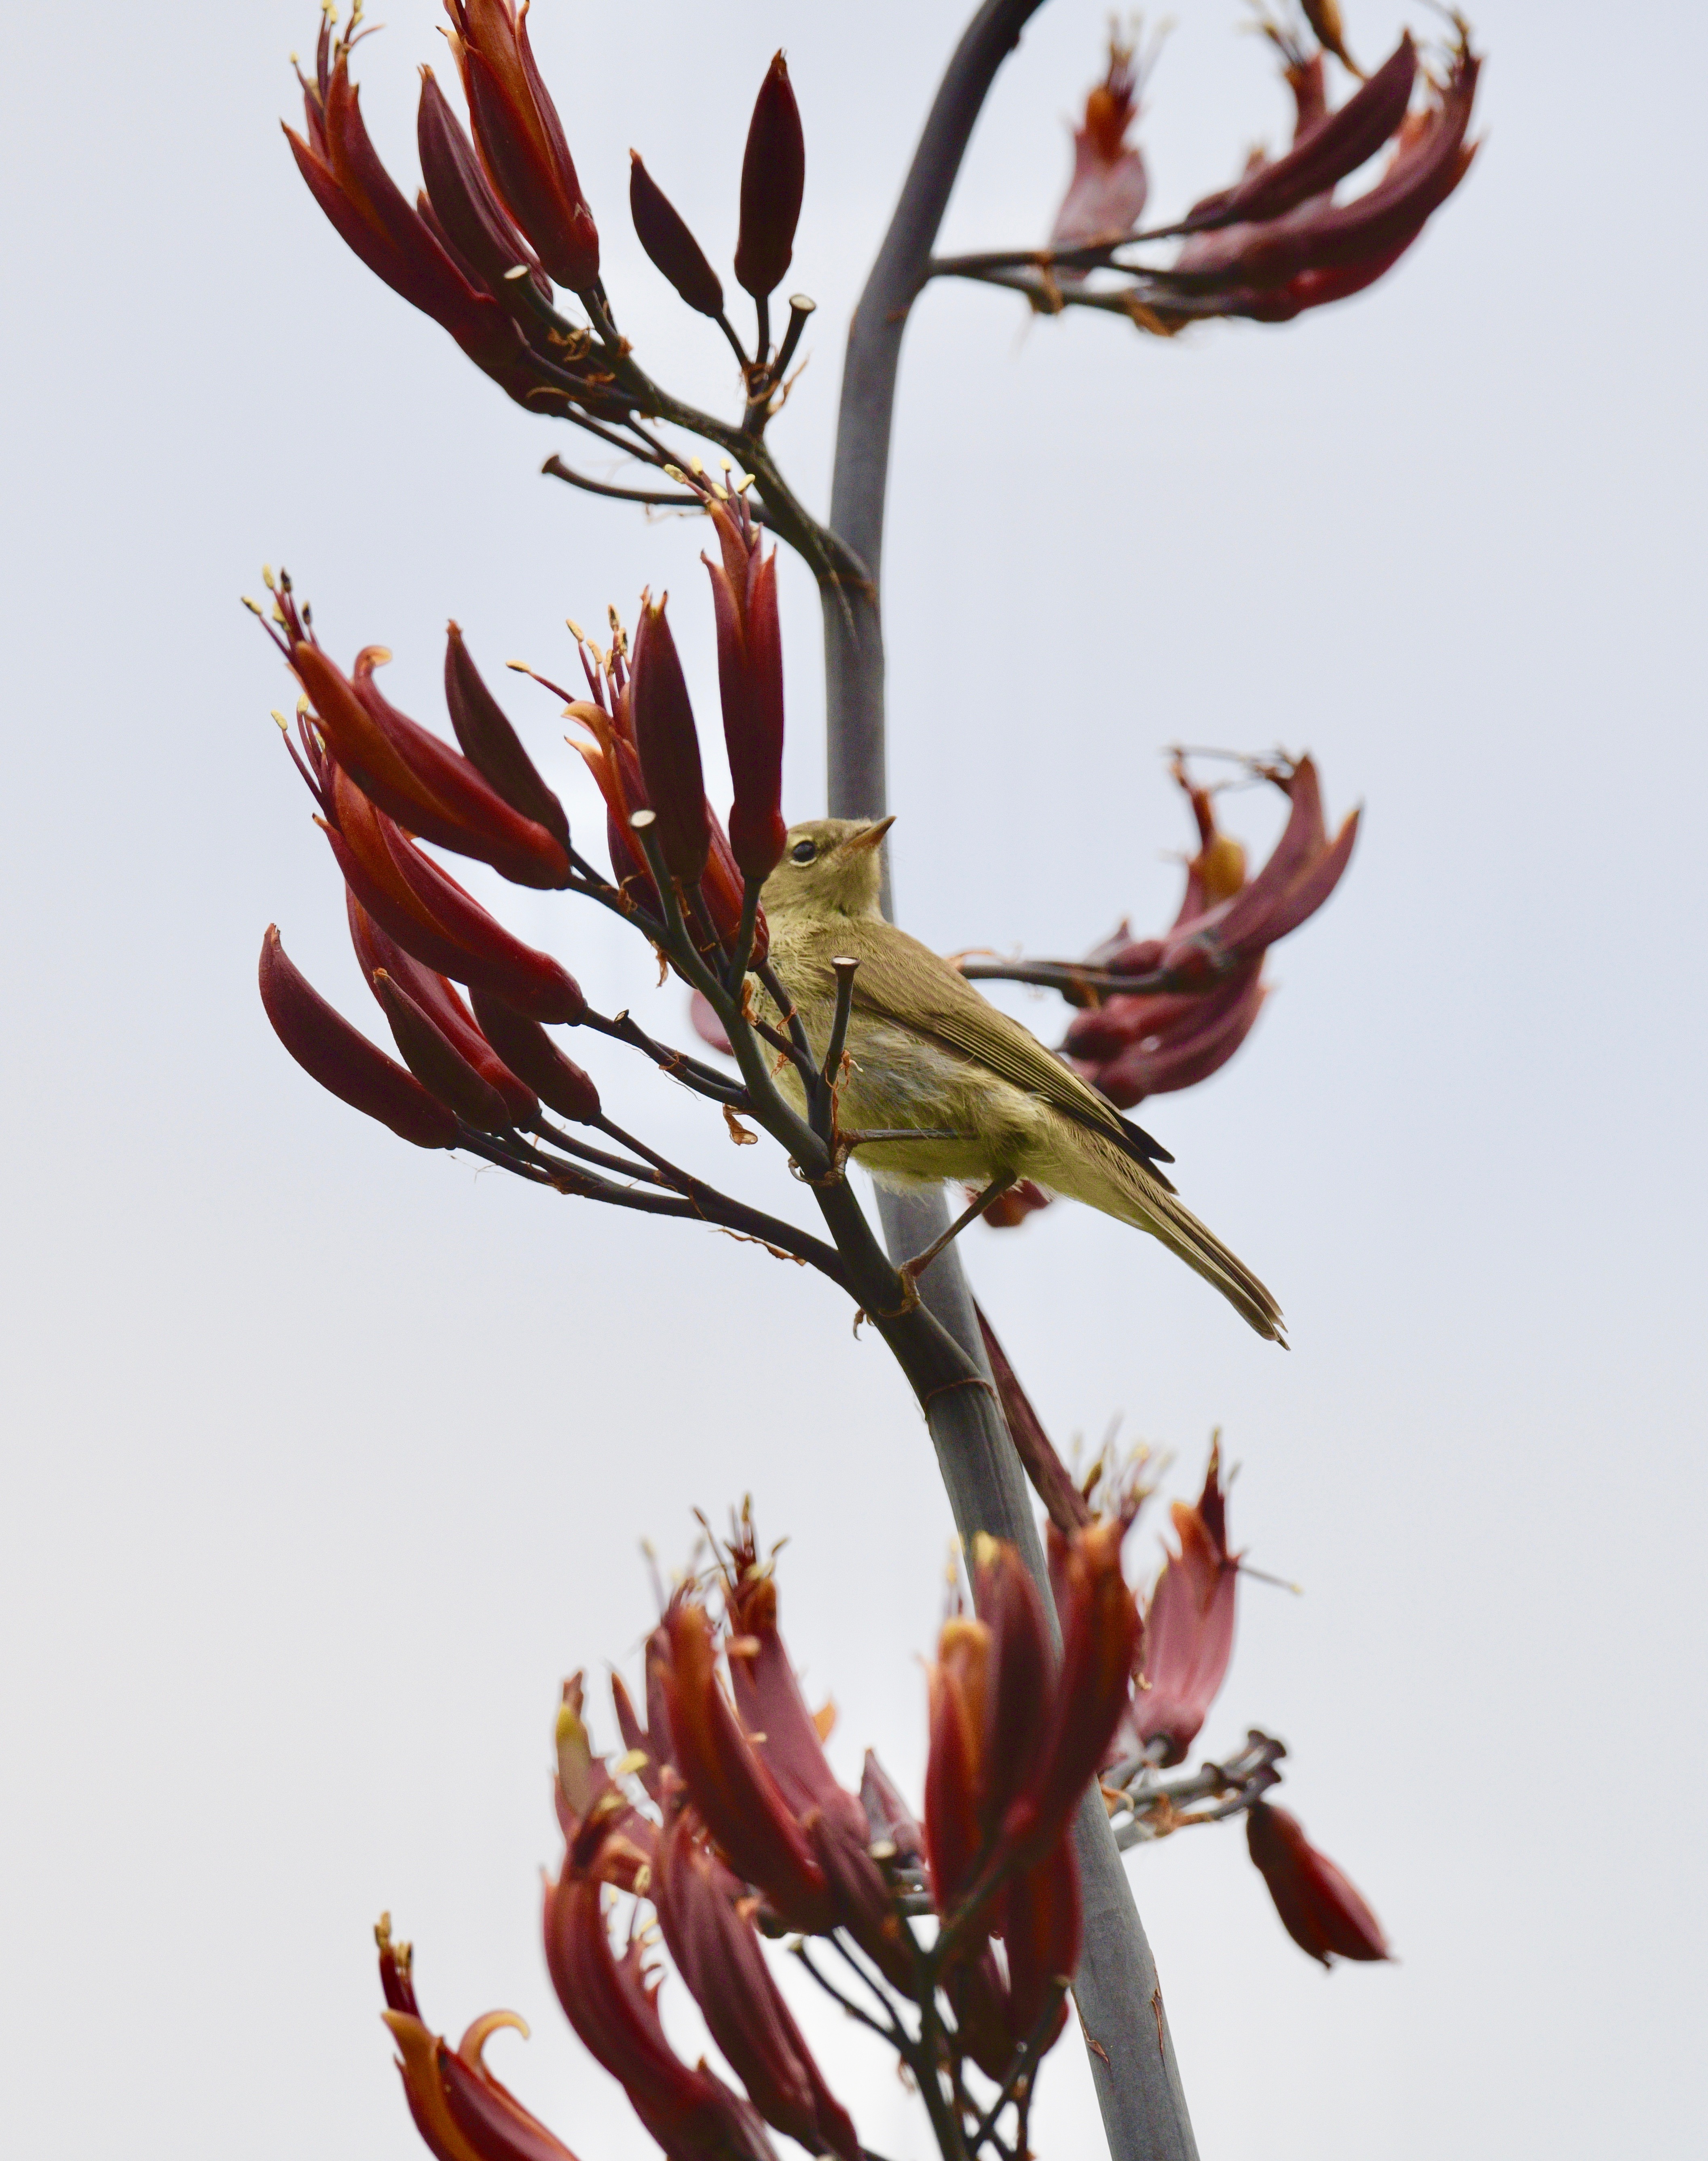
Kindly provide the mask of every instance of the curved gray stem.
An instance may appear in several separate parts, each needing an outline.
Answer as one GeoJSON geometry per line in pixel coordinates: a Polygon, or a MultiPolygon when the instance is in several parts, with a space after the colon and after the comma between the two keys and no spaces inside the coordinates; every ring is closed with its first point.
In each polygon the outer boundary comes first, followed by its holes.
{"type": "MultiPolygon", "coordinates": [[[[886,810],[884,655],[878,586],[896,372],[907,315],[925,279],[932,247],[975,122],[997,70],[1043,0],[985,0],[965,31],[938,89],[889,229],[851,323],[841,396],[830,523],[836,537],[870,570],[870,585],[821,577],[826,644],[829,812],[837,816],[880,817],[886,810]]],[[[1074,1989],[1113,2161],[1197,2161],[1197,2151],[1152,1958],[1103,1805],[1093,1789],[1083,1800],[1075,1830],[1085,1909],[1084,1947],[1074,1989]]],[[[981,1531],[1012,1540],[1041,1583],[1045,1567],[1031,1498],[993,1387],[965,1383],[942,1388],[926,1398],[926,1417],[962,1539],[981,1531]]],[[[924,1303],[980,1375],[989,1375],[976,1313],[956,1249],[952,1246],[927,1270],[920,1284],[924,1303]]],[[[880,1192],[880,1208],[889,1253],[898,1262],[923,1250],[947,1225],[942,1194],[880,1192]]]]}

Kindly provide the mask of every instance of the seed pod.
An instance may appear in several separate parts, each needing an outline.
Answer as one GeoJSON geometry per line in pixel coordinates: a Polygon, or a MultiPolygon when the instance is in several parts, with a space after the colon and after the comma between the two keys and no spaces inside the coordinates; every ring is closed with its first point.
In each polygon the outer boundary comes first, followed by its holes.
{"type": "Polygon", "coordinates": [[[750,122],[741,177],[740,222],[735,266],[738,283],[755,299],[764,299],[781,284],[789,268],[804,187],[804,144],[800,118],[783,53],[776,52],[760,90],[750,122]]]}

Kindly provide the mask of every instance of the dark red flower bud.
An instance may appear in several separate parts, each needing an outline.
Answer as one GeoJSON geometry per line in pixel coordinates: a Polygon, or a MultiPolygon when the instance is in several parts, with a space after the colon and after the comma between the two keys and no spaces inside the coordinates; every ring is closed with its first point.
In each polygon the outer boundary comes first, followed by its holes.
{"type": "Polygon", "coordinates": [[[429,67],[422,67],[416,137],[425,188],[425,206],[417,206],[477,287],[484,287],[502,303],[518,311],[526,306],[509,273],[524,267],[537,294],[549,304],[553,289],[530,246],[514,225],[490,187],[473,147],[429,67]]]}
{"type": "Polygon", "coordinates": [[[1408,32],[1387,62],[1344,104],[1311,128],[1285,155],[1261,165],[1238,185],[1195,206],[1186,221],[1188,230],[1201,231],[1235,222],[1271,221],[1315,195],[1324,194],[1373,156],[1396,133],[1406,114],[1416,73],[1416,54],[1408,32]]]}
{"type": "Polygon", "coordinates": [[[591,1122],[601,1114],[598,1090],[589,1075],[562,1052],[537,1022],[514,1011],[501,999],[477,987],[471,987],[470,1000],[483,1034],[498,1055],[554,1111],[576,1122],[591,1122]]]}
{"type": "Polygon", "coordinates": [[[644,596],[634,646],[629,695],[634,739],[649,806],[657,815],[660,851],[672,876],[691,888],[707,867],[711,841],[697,734],[688,689],[665,614],[666,600],[656,604],[644,596]]]}
{"type": "Polygon", "coordinates": [[[1238,1564],[1227,1546],[1225,1496],[1219,1484],[1219,1447],[1212,1445],[1203,1492],[1196,1506],[1176,1502],[1171,1510],[1180,1551],[1168,1556],[1152,1594],[1145,1617],[1141,1685],[1133,1699],[1129,1716],[1134,1735],[1140,1746],[1159,1737],[1165,1742],[1162,1762],[1169,1766],[1183,1761],[1225,1677],[1233,1643],[1238,1564]]]}
{"type": "Polygon", "coordinates": [[[377,924],[425,966],[472,987],[477,983],[533,1018],[552,1023],[577,1023],[588,1010],[579,985],[553,959],[517,940],[428,857],[329,759],[327,768],[335,825],[321,822],[346,883],[377,924]]]}
{"type": "Polygon", "coordinates": [[[711,580],[717,630],[721,708],[734,789],[729,825],[730,851],[745,877],[761,883],[781,858],[787,833],[781,807],[785,716],[781,633],[777,604],[775,555],[762,556],[759,533],[743,499],[732,508],[714,501],[708,507],[720,541],[721,563],[703,557],[711,580]]]}
{"type": "Polygon", "coordinates": [[[814,2153],[833,2153],[846,2161],[860,2161],[861,2148],[850,2117],[832,2095],[769,1970],[752,1924],[735,1908],[741,1888],[698,1838],[693,1813],[683,1810],[667,1825],[660,1841],[652,1894],[667,1947],[683,1978],[701,2008],[713,2038],[765,2120],[814,2153]]]}
{"type": "Polygon", "coordinates": [[[448,624],[444,682],[447,707],[457,739],[467,758],[506,804],[521,816],[545,828],[568,851],[570,829],[561,803],[540,775],[505,713],[484,682],[470,656],[456,622],[448,624]]]}
{"type": "Polygon", "coordinates": [[[649,1986],[640,1944],[631,1938],[620,1961],[612,1952],[597,1877],[575,1871],[567,1861],[563,1876],[547,1893],[544,1918],[546,1956],[554,1989],[570,2023],[591,2054],[621,2085],[644,2124],[672,2161],[776,2161],[757,2113],[703,2065],[692,2070],[677,2056],[665,2035],[656,2002],[656,1982],[649,1986]]]}
{"type": "Polygon", "coordinates": [[[287,1050],[320,1085],[347,1104],[383,1123],[401,1138],[423,1148],[450,1148],[456,1143],[455,1117],[410,1074],[380,1051],[314,992],[284,953],[277,927],[270,924],[265,935],[259,964],[259,989],[267,1018],[287,1050]]]}
{"type": "Polygon", "coordinates": [[[1288,1811],[1260,1799],[1249,1810],[1247,1827],[1249,1851],[1264,1879],[1287,1932],[1302,1949],[1327,1966],[1334,1955],[1358,1961],[1383,1961],[1392,1955],[1382,1929],[1365,1901],[1340,1870],[1308,1842],[1299,1823],[1288,1811]]]}
{"type": "Polygon", "coordinates": [[[592,289],[599,276],[599,242],[595,224],[583,195],[559,117],[537,71],[527,35],[526,0],[519,11],[511,0],[445,0],[454,28],[449,38],[459,62],[480,157],[497,195],[553,279],[579,294],[592,289]]]}
{"type": "Polygon", "coordinates": [[[800,117],[781,50],[776,54],[760,90],[750,122],[741,176],[740,221],[735,267],[738,283],[755,299],[764,299],[779,285],[789,268],[804,188],[804,144],[800,117]]]}
{"type": "Polygon", "coordinates": [[[631,149],[630,199],[634,227],[646,254],[688,306],[715,320],[724,313],[724,296],[721,283],[686,223],[646,170],[639,154],[631,149]]]}
{"type": "MultiPolygon", "coordinates": [[[[531,1126],[539,1113],[534,1091],[509,1069],[479,1028],[448,977],[426,968],[380,927],[346,885],[346,912],[353,944],[364,975],[372,987],[376,973],[384,972],[423,1010],[460,1056],[503,1101],[511,1125],[531,1126]]],[[[384,1009],[387,1002],[376,987],[376,994],[384,1009]]]]}
{"type": "Polygon", "coordinates": [[[506,1101],[475,1070],[405,990],[382,970],[375,972],[372,986],[389,1022],[400,1053],[411,1070],[428,1091],[477,1131],[501,1132],[514,1122],[506,1101]]]}

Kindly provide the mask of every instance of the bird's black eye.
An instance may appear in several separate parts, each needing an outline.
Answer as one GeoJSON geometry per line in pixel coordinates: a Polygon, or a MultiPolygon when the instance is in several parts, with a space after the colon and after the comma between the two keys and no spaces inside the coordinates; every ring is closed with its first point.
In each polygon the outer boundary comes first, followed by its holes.
{"type": "Polygon", "coordinates": [[[794,845],[790,852],[792,861],[801,865],[814,861],[818,851],[817,844],[809,840],[804,840],[794,845]]]}

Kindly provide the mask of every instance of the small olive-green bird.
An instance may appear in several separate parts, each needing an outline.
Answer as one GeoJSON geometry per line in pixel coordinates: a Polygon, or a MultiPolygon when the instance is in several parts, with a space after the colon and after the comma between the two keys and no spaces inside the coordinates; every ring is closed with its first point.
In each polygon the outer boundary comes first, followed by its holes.
{"type": "MultiPolygon", "coordinates": [[[[1284,1341],[1280,1310],[1265,1286],[1182,1205],[1157,1163],[1173,1159],[1019,1024],[986,1000],[950,963],[884,919],[880,909],[880,845],[892,820],[871,822],[821,819],[791,828],[784,856],[762,889],[773,965],[822,1055],[831,1035],[837,999],[836,960],[855,960],[838,1122],[844,1133],[881,1133],[885,1138],[854,1144],[855,1158],[886,1183],[930,1185],[951,1180],[989,1187],[1025,1178],[1150,1232],[1223,1294],[1262,1336],[1284,1341]]],[[[800,1108],[805,1095],[792,1066],[783,1066],[777,1083],[800,1108]]]]}

